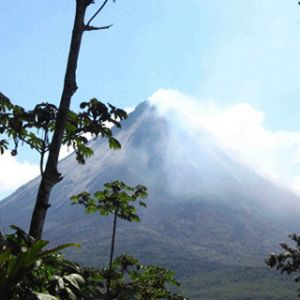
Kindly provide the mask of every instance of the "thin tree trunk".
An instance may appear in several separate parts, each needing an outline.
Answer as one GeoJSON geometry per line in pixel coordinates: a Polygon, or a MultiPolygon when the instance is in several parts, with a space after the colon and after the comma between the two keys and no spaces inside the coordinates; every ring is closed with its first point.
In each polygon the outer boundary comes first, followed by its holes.
{"type": "Polygon", "coordinates": [[[109,276],[107,282],[107,294],[110,292],[110,288],[111,278],[110,279],[111,273],[112,265],[114,253],[115,243],[115,236],[116,232],[117,218],[119,208],[119,204],[118,202],[117,207],[114,215],[113,228],[112,236],[111,247],[109,263],[109,276]]]}
{"type": "Polygon", "coordinates": [[[63,89],[54,132],[49,151],[49,154],[45,170],[42,176],[32,217],[29,231],[30,235],[37,239],[42,238],[43,229],[48,207],[49,209],[49,199],[52,189],[62,178],[57,169],[58,159],[65,127],[72,97],[78,88],[76,82],[76,73],[77,65],[83,33],[84,33],[85,29],[84,19],[87,7],[93,2],[90,0],[76,0],[76,12],[68,58],[63,89]]]}

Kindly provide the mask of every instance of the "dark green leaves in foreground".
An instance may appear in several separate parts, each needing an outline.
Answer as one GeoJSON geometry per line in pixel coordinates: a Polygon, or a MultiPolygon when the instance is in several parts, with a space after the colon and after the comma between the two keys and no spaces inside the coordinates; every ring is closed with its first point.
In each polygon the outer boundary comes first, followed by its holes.
{"type": "Polygon", "coordinates": [[[42,240],[35,240],[18,227],[12,226],[15,231],[13,234],[4,235],[0,235],[0,294],[2,300],[19,299],[26,300],[64,300],[69,299],[76,300],[80,299],[85,300],[111,300],[115,299],[130,300],[153,300],[157,299],[182,300],[187,299],[169,290],[171,286],[180,286],[174,277],[174,272],[157,266],[148,265],[143,265],[136,259],[128,255],[123,255],[116,258],[113,262],[111,268],[105,268],[101,270],[93,268],[84,268],[74,263],[64,259],[63,255],[58,251],[70,246],[78,246],[75,244],[68,244],[59,246],[49,250],[44,249],[49,242],[42,240]],[[107,284],[109,282],[111,287],[109,293],[107,293],[107,284]]]}
{"type": "Polygon", "coordinates": [[[72,204],[80,204],[84,206],[87,213],[92,213],[99,212],[101,215],[106,216],[113,214],[117,211],[117,217],[129,221],[135,221],[139,223],[140,219],[136,213],[136,208],[134,205],[136,202],[139,206],[146,207],[146,203],[142,200],[147,196],[147,187],[140,185],[135,186],[137,187],[132,187],[128,186],[121,181],[115,181],[111,183],[106,183],[104,186],[104,190],[96,192],[93,196],[86,192],[84,192],[74,196],[71,198],[72,204]]]}
{"type": "MultiPolygon", "coordinates": [[[[61,256],[58,252],[69,246],[79,246],[76,244],[67,244],[56,247],[49,250],[45,249],[49,241],[39,240],[35,240],[19,228],[15,226],[11,226],[15,233],[4,236],[0,234],[0,291],[1,299],[5,300],[12,299],[61,299],[49,296],[48,292],[51,290],[51,286],[55,285],[56,280],[60,279],[60,289],[54,289],[52,294],[57,296],[61,293],[74,294],[79,288],[77,281],[79,281],[79,274],[73,274],[71,271],[71,264],[70,262],[68,276],[64,276],[64,274],[59,272],[61,260],[61,256]]],[[[62,299],[70,299],[70,297],[62,299]]]]}
{"type": "MultiPolygon", "coordinates": [[[[43,156],[49,151],[50,144],[52,135],[54,131],[58,110],[55,105],[47,103],[37,104],[33,110],[27,110],[17,105],[13,105],[7,97],[0,93],[0,138],[0,154],[3,154],[5,150],[9,148],[9,140],[12,144],[11,155],[17,155],[19,143],[24,143],[37,151],[43,156]]],[[[115,150],[121,147],[120,143],[112,135],[111,124],[121,128],[121,121],[127,118],[126,112],[110,104],[106,105],[94,98],[87,102],[83,102],[79,105],[81,110],[77,113],[70,111],[68,117],[64,133],[62,144],[72,147],[75,152],[77,161],[82,164],[85,163],[85,159],[93,155],[93,150],[88,145],[88,136],[95,138],[99,136],[107,138],[110,148],[115,150]]]]}
{"type": "MultiPolygon", "coordinates": [[[[292,247],[285,243],[280,243],[281,248],[282,246],[283,252],[278,254],[272,253],[270,255],[266,260],[266,264],[271,268],[275,268],[281,272],[282,273],[292,274],[293,273],[300,273],[300,235],[294,234],[289,235],[289,237],[296,243],[296,247],[292,247]]],[[[296,282],[300,282],[300,275],[297,276],[293,278],[296,282]]],[[[300,289],[299,292],[298,296],[300,297],[300,289]]]]}
{"type": "Polygon", "coordinates": [[[138,260],[128,255],[123,255],[116,258],[113,262],[111,270],[107,269],[102,269],[102,276],[107,282],[110,278],[111,290],[110,299],[120,299],[127,300],[131,299],[142,300],[162,299],[177,300],[184,300],[184,297],[172,292],[168,289],[168,285],[179,286],[179,283],[175,280],[173,271],[156,266],[149,265],[149,266],[142,265],[138,260]]]}
{"type": "Polygon", "coordinates": [[[113,136],[112,131],[108,124],[114,125],[119,128],[121,127],[120,121],[127,118],[127,113],[123,110],[117,108],[110,104],[106,105],[94,98],[87,102],[83,102],[79,105],[82,111],[77,114],[73,112],[69,113],[68,121],[66,127],[63,143],[73,148],[76,154],[76,158],[79,163],[83,164],[86,158],[93,155],[93,150],[87,146],[88,140],[85,136],[90,135],[96,137],[100,136],[108,139],[109,146],[114,150],[121,148],[120,144],[113,136]]]}

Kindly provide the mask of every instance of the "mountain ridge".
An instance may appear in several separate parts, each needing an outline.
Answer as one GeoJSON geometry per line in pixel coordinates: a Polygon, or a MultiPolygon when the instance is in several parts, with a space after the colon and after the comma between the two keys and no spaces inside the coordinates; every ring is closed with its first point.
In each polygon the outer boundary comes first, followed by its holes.
{"type": "MultiPolygon", "coordinates": [[[[70,196],[83,191],[93,192],[100,189],[105,182],[116,180],[122,180],[130,185],[143,184],[149,188],[148,210],[138,212],[142,220],[140,224],[128,224],[120,221],[117,234],[117,253],[128,252],[149,263],[161,264],[173,268],[184,278],[197,277],[201,272],[225,268],[264,268],[263,258],[300,225],[298,220],[300,197],[276,185],[233,158],[205,130],[195,131],[186,131],[185,127],[177,127],[157,111],[156,107],[144,101],[129,116],[128,120],[122,124],[122,129],[114,129],[114,133],[122,145],[122,149],[115,152],[111,151],[104,140],[93,140],[89,143],[96,153],[82,166],[78,166],[72,153],[58,164],[65,179],[55,187],[51,199],[51,204],[46,221],[45,237],[53,243],[78,242],[82,244],[82,251],[71,251],[67,253],[80,262],[88,264],[104,264],[107,260],[111,226],[111,218],[104,219],[99,216],[86,216],[81,208],[70,206],[70,196]]],[[[27,229],[33,206],[39,177],[20,188],[0,204],[0,227],[5,228],[11,223],[27,229]]]]}

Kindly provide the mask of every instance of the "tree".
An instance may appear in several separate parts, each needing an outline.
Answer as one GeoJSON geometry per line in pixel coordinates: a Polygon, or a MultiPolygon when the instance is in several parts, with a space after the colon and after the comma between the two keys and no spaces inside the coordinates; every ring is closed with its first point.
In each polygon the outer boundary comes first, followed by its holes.
{"type": "MultiPolygon", "coordinates": [[[[48,242],[43,240],[36,240],[16,226],[11,226],[16,232],[6,235],[0,235],[0,294],[2,300],[18,299],[27,300],[64,300],[68,299],[95,300],[111,300],[115,299],[130,300],[151,300],[158,299],[183,300],[187,298],[170,291],[169,286],[180,286],[174,277],[175,273],[169,270],[153,265],[144,265],[130,255],[122,255],[110,262],[109,268],[98,269],[92,268],[84,268],[73,262],[66,260],[59,251],[70,246],[80,246],[75,244],[65,244],[52,249],[44,249],[48,242]]],[[[111,206],[111,197],[106,195],[100,202],[101,212],[109,213],[111,206]]],[[[130,220],[130,215],[137,216],[132,206],[122,200],[122,210],[130,220]]],[[[117,198],[123,198],[120,192],[117,198]]]]}
{"type": "MultiPolygon", "coordinates": [[[[296,243],[296,247],[292,247],[285,243],[280,243],[280,245],[283,250],[283,252],[278,254],[272,253],[270,255],[265,261],[267,265],[271,268],[275,268],[275,269],[280,271],[282,275],[284,273],[289,274],[298,273],[300,273],[300,235],[294,234],[289,235],[290,240],[291,239],[296,243]]],[[[296,282],[300,282],[300,275],[294,277],[294,281],[296,282]]],[[[298,295],[300,298],[300,288],[299,291],[298,295]]]]}
{"type": "MultiPolygon", "coordinates": [[[[74,244],[62,245],[50,250],[44,249],[48,242],[41,239],[48,209],[50,205],[49,200],[52,188],[63,179],[58,170],[58,159],[61,146],[66,145],[73,147],[78,162],[84,164],[87,157],[93,155],[93,151],[89,146],[85,134],[90,134],[95,137],[101,136],[107,138],[110,148],[117,149],[121,147],[120,143],[115,139],[108,123],[121,127],[120,121],[127,118],[126,112],[110,104],[106,105],[94,98],[87,102],[81,102],[79,112],[70,111],[70,106],[72,98],[77,89],[76,72],[82,37],[85,31],[108,29],[112,25],[99,27],[92,26],[91,23],[107,4],[108,0],[104,1],[89,20],[85,23],[85,14],[88,7],[96,1],[90,0],[76,0],[76,11],[63,88],[59,106],[47,103],[39,103],[31,110],[26,110],[22,107],[12,103],[9,98],[0,92],[0,133],[3,137],[0,141],[0,154],[9,148],[9,138],[13,141],[12,155],[17,155],[19,143],[25,143],[40,154],[40,167],[41,179],[30,226],[29,234],[14,226],[15,233],[3,236],[0,232],[0,288],[1,296],[5,299],[128,299],[186,299],[168,290],[167,284],[178,285],[173,272],[158,266],[145,266],[131,256],[123,255],[113,261],[117,218],[133,221],[139,221],[133,202],[146,196],[146,188],[140,185],[134,188],[128,187],[122,182],[116,181],[105,185],[104,191],[95,193],[95,198],[91,198],[88,193],[82,193],[73,197],[73,201],[84,205],[89,212],[99,212],[104,215],[113,214],[114,218],[111,245],[111,253],[108,267],[101,270],[92,269],[88,270],[64,259],[58,251],[74,244]]],[[[143,200],[138,200],[140,206],[145,206],[143,200]]]]}
{"type": "MultiPolygon", "coordinates": [[[[133,203],[137,202],[141,207],[146,207],[145,202],[141,200],[147,196],[147,190],[145,186],[139,185],[133,188],[120,181],[115,181],[111,183],[107,183],[103,186],[106,188],[102,191],[97,191],[92,198],[88,192],[85,192],[75,195],[71,199],[73,204],[80,204],[84,206],[87,214],[95,213],[99,211],[100,215],[107,216],[113,213],[113,224],[110,255],[108,267],[108,274],[111,273],[112,269],[113,260],[115,245],[117,222],[117,218],[131,222],[133,221],[137,222],[141,221],[139,217],[136,213],[136,208],[133,203]]],[[[107,276],[107,294],[110,294],[110,287],[111,279],[109,275],[107,276]]]]}
{"type": "MultiPolygon", "coordinates": [[[[77,117],[75,113],[70,112],[70,106],[71,100],[77,89],[76,75],[77,65],[80,49],[83,34],[87,31],[101,30],[110,28],[112,25],[99,27],[92,26],[91,23],[107,4],[108,0],[104,1],[88,22],[85,22],[85,16],[87,8],[96,2],[92,0],[76,0],[76,10],[63,88],[59,106],[58,108],[51,104],[44,103],[37,106],[33,111],[26,112],[22,107],[13,105],[9,99],[0,92],[0,133],[5,134],[14,139],[15,147],[12,152],[13,155],[17,154],[18,143],[20,140],[28,144],[33,148],[39,151],[41,158],[41,180],[38,191],[29,231],[30,235],[37,239],[42,237],[43,230],[48,208],[50,207],[49,200],[52,189],[56,184],[62,180],[62,176],[59,172],[57,167],[60,149],[62,144],[72,144],[77,154],[77,159],[83,164],[84,158],[91,155],[91,149],[85,146],[87,142],[86,138],[81,134],[88,132],[96,136],[100,134],[109,138],[110,146],[114,148],[121,147],[118,143],[112,136],[111,132],[104,124],[105,121],[109,121],[119,125],[119,124],[113,117],[121,119],[127,118],[125,112],[110,105],[110,110],[103,104],[95,99],[87,103],[82,104],[82,108],[88,107],[89,111],[77,117]],[[38,129],[42,128],[44,133],[42,138],[38,138],[34,132],[27,130],[35,126],[38,129]],[[43,162],[46,152],[48,152],[48,157],[44,170],[43,167],[43,162]],[[52,131],[51,143],[49,143],[50,134],[52,131]]],[[[0,151],[3,153],[8,144],[6,139],[0,140],[0,151]]]]}
{"type": "Polygon", "coordinates": [[[46,165],[45,171],[42,175],[42,179],[38,191],[36,202],[32,216],[29,233],[36,238],[41,238],[45,221],[47,210],[49,207],[49,199],[53,186],[63,179],[57,169],[59,154],[67,121],[71,100],[78,87],[76,81],[76,72],[81,43],[83,34],[86,31],[104,29],[110,28],[109,26],[103,27],[94,27],[90,25],[91,21],[98,15],[108,2],[108,0],[105,0],[104,2],[91,19],[85,25],[85,20],[84,20],[87,7],[95,2],[91,0],[76,0],[76,12],[71,41],[62,94],[55,124],[55,127],[51,144],[49,150],[49,156],[46,165]]]}
{"type": "Polygon", "coordinates": [[[130,300],[134,299],[141,300],[163,299],[178,300],[184,300],[186,298],[169,290],[169,285],[180,286],[179,282],[175,280],[173,271],[154,265],[147,266],[142,264],[136,259],[129,255],[122,255],[113,260],[114,256],[117,222],[117,218],[131,222],[141,222],[137,212],[137,206],[146,207],[144,199],[147,195],[147,190],[145,186],[139,185],[135,187],[131,187],[120,181],[115,181],[104,185],[104,190],[95,192],[93,196],[87,192],[83,192],[71,198],[73,204],[79,204],[83,206],[87,214],[98,213],[103,216],[113,215],[113,220],[110,255],[109,260],[108,267],[103,269],[101,273],[104,285],[104,291],[103,296],[107,299],[115,299],[130,300]]]}

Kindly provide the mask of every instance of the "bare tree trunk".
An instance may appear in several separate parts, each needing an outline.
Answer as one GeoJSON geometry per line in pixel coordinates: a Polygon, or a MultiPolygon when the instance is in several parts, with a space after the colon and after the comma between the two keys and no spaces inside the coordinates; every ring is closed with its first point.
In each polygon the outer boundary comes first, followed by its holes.
{"type": "Polygon", "coordinates": [[[111,275],[112,265],[114,253],[115,245],[115,240],[116,230],[117,220],[119,208],[119,204],[118,202],[116,209],[115,214],[114,212],[113,229],[111,243],[111,247],[109,263],[109,276],[107,280],[107,287],[106,292],[108,295],[110,291],[111,275]]]}
{"type": "Polygon", "coordinates": [[[58,159],[65,127],[72,97],[78,88],[76,82],[76,73],[77,65],[83,33],[84,33],[85,29],[84,19],[87,7],[94,2],[90,0],[76,0],[76,12],[68,58],[66,71],[64,80],[64,84],[54,132],[49,152],[49,156],[46,165],[39,187],[36,201],[32,217],[29,231],[30,235],[37,239],[41,239],[48,207],[49,209],[49,199],[52,189],[62,178],[57,169],[58,159]]]}

